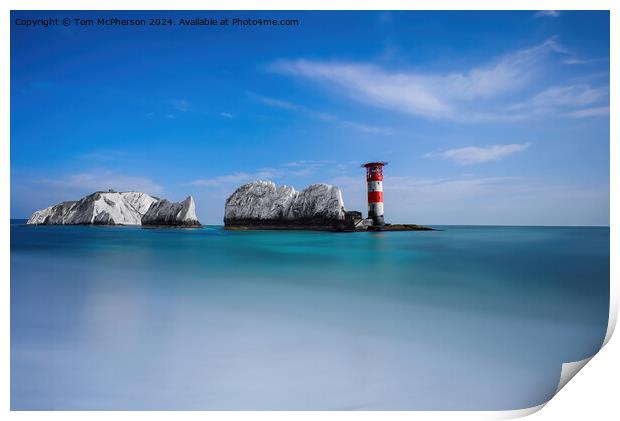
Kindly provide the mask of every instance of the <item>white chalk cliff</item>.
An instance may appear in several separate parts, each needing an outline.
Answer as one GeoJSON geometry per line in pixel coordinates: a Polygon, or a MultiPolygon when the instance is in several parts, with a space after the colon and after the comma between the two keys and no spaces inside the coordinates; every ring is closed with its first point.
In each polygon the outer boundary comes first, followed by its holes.
{"type": "Polygon", "coordinates": [[[269,181],[255,181],[239,187],[226,201],[224,220],[226,224],[249,222],[272,222],[276,221],[291,222],[313,221],[319,223],[323,221],[344,221],[346,212],[340,188],[325,184],[313,184],[299,192],[292,187],[284,185],[278,186],[269,181]]]}
{"type": "Polygon", "coordinates": [[[110,192],[95,192],[77,201],[68,201],[34,212],[26,224],[65,225],[90,224],[97,225],[142,225],[142,219],[152,206],[164,201],[172,205],[179,205],[184,212],[178,212],[177,206],[170,206],[158,207],[157,218],[151,218],[150,222],[156,219],[168,221],[159,225],[189,225],[198,224],[193,200],[191,196],[180,204],[175,204],[141,192],[110,192]],[[169,210],[172,214],[164,215],[164,210],[169,210]],[[194,222],[186,224],[182,222],[190,220],[194,222]]]}
{"type": "Polygon", "coordinates": [[[142,225],[160,225],[183,226],[200,226],[195,211],[195,204],[192,196],[188,196],[184,201],[179,203],[171,202],[165,199],[159,201],[152,204],[146,213],[142,217],[141,221],[142,225]]]}

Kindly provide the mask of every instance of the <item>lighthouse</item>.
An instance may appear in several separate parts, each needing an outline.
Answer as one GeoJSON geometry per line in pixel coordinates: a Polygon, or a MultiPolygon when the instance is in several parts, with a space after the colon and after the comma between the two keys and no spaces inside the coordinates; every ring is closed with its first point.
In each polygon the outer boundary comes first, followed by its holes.
{"type": "Polygon", "coordinates": [[[366,168],[366,175],[368,190],[368,218],[372,219],[373,226],[382,226],[385,224],[384,217],[383,194],[383,179],[382,168],[388,163],[380,161],[378,162],[371,162],[363,164],[362,167],[366,168]]]}

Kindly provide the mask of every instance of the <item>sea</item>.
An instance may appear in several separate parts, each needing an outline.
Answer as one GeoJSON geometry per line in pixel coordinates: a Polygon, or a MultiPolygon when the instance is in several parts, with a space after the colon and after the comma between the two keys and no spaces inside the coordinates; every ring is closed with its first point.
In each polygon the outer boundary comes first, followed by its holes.
{"type": "Polygon", "coordinates": [[[529,408],[549,400],[556,391],[563,363],[581,360],[598,352],[606,332],[609,310],[609,227],[434,226],[438,231],[347,233],[288,231],[225,231],[221,225],[190,229],[97,226],[26,226],[24,220],[11,220],[11,300],[10,389],[12,410],[503,410],[529,408]]]}

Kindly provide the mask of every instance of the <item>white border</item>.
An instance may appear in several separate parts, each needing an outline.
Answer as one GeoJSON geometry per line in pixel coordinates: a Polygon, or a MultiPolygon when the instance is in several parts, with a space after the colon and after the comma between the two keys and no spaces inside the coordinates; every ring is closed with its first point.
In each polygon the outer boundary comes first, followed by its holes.
{"type": "MultiPolygon", "coordinates": [[[[10,237],[9,221],[10,179],[10,128],[9,124],[10,90],[9,62],[10,56],[10,10],[271,10],[459,10],[611,10],[611,41],[610,62],[612,79],[617,73],[618,6],[611,0],[505,0],[501,2],[485,0],[449,0],[419,1],[393,0],[374,1],[366,0],[349,1],[337,0],[299,0],[294,3],[281,0],[264,0],[260,2],[245,0],[214,1],[186,0],[153,0],[146,2],[131,0],[94,0],[86,2],[75,0],[58,0],[53,3],[42,0],[11,0],[2,2],[4,11],[0,24],[1,41],[0,46],[2,97],[1,105],[2,141],[0,152],[0,191],[3,201],[0,211],[1,230],[0,253],[1,262],[0,269],[3,290],[0,296],[0,334],[4,340],[0,351],[1,355],[0,409],[9,411],[9,350],[10,330],[9,321],[10,309],[9,269],[10,237]]],[[[616,323],[618,309],[619,241],[618,231],[611,229],[611,290],[610,321],[605,341],[606,347],[591,361],[592,371],[580,374],[581,380],[568,385],[546,408],[535,416],[547,419],[581,419],[597,413],[602,419],[615,419],[620,412],[617,396],[620,348],[615,342],[608,343],[616,323]]],[[[325,418],[330,419],[409,419],[413,417],[421,419],[502,419],[523,416],[538,411],[542,406],[516,411],[395,412],[265,412],[115,412],[114,417],[161,419],[214,417],[220,419],[263,419],[276,420],[325,418]]],[[[106,419],[112,414],[101,412],[9,412],[10,417],[22,419],[40,418],[63,420],[88,418],[106,419]]],[[[619,147],[611,141],[610,150],[611,192],[617,192],[620,173],[619,147]]],[[[611,139],[618,139],[617,87],[611,82],[611,139]]],[[[620,211],[618,195],[611,193],[611,223],[614,227],[620,211]]],[[[573,368],[583,364],[576,363],[567,365],[573,368]]]]}

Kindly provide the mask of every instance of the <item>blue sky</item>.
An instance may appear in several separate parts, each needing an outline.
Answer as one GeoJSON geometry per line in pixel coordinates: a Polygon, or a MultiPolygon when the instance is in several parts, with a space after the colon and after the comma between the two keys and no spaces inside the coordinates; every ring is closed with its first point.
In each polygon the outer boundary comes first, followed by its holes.
{"type": "Polygon", "coordinates": [[[544,12],[13,12],[11,35],[11,218],[27,217],[35,210],[101,189],[139,190],[178,201],[193,194],[202,223],[221,223],[225,198],[239,185],[257,179],[266,179],[300,188],[323,181],[340,186],[348,209],[365,211],[365,179],[359,163],[369,160],[385,160],[385,209],[387,222],[443,224],[609,225],[609,14],[605,12],[544,12]],[[299,27],[181,27],[165,28],[55,27],[28,29],[14,25],[17,18],[66,17],[150,17],[260,17],[300,19],[299,27]]]}

